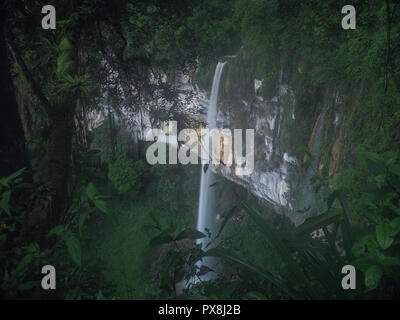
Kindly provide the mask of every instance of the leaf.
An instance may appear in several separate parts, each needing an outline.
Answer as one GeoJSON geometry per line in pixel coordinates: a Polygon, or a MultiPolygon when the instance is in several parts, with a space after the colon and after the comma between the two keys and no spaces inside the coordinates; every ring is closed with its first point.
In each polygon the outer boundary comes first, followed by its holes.
{"type": "Polygon", "coordinates": [[[85,223],[85,222],[89,216],[90,210],[86,209],[84,209],[83,211],[82,209],[79,219],[79,232],[81,235],[83,228],[83,227],[85,223]]]}
{"type": "Polygon", "coordinates": [[[344,215],[344,217],[341,230],[342,231],[344,247],[345,249],[346,255],[351,255],[351,249],[353,245],[354,241],[352,229],[352,222],[349,207],[348,209],[347,203],[345,199],[340,191],[337,191],[337,196],[340,203],[342,207],[344,215]]]}
{"type": "Polygon", "coordinates": [[[290,275],[293,280],[304,284],[308,281],[306,277],[298,263],[294,260],[288,247],[284,244],[283,240],[276,230],[272,227],[271,227],[269,223],[258,211],[253,209],[243,202],[242,204],[244,208],[260,229],[263,235],[267,240],[276,250],[289,267],[290,271],[290,275]]]}
{"type": "Polygon", "coordinates": [[[16,268],[14,269],[13,274],[21,274],[25,273],[28,266],[30,265],[34,258],[34,255],[30,253],[26,255],[19,261],[19,262],[16,268]]]}
{"type": "Polygon", "coordinates": [[[390,225],[386,223],[381,223],[377,225],[376,230],[376,234],[377,240],[380,246],[384,249],[386,249],[390,247],[394,240],[394,239],[392,235],[392,230],[390,225]]]}
{"type": "Polygon", "coordinates": [[[393,164],[389,169],[389,171],[398,176],[400,176],[400,164],[393,164]]]}
{"type": "Polygon", "coordinates": [[[86,190],[87,195],[90,200],[94,200],[94,199],[96,192],[94,184],[91,182],[90,182],[87,187],[86,190]]]}
{"type": "Polygon", "coordinates": [[[80,241],[73,235],[71,235],[67,238],[66,243],[67,249],[73,261],[80,267],[81,265],[82,256],[81,251],[81,246],[80,241]]]}
{"type": "Polygon", "coordinates": [[[365,241],[359,240],[355,242],[352,248],[352,254],[357,258],[361,256],[365,253],[366,246],[365,245],[365,241]]]}
{"type": "Polygon", "coordinates": [[[312,217],[307,219],[305,222],[294,229],[294,232],[296,236],[307,234],[309,234],[315,230],[328,226],[333,223],[337,221],[341,218],[342,214],[341,210],[335,209],[336,208],[331,208],[322,214],[318,216],[312,217]]]}
{"type": "Polygon", "coordinates": [[[207,296],[195,295],[186,296],[182,295],[177,297],[179,298],[177,299],[186,300],[209,300],[211,299],[207,296]]]}
{"type": "Polygon", "coordinates": [[[206,235],[199,231],[194,229],[186,229],[184,230],[178,234],[178,235],[175,239],[175,240],[188,239],[200,239],[206,237],[206,235]]]}
{"type": "Polygon", "coordinates": [[[97,295],[96,300],[106,300],[101,290],[100,290],[97,295]]]}
{"type": "Polygon", "coordinates": [[[158,227],[160,227],[160,223],[159,214],[154,212],[150,212],[150,216],[154,222],[158,227]]]}
{"type": "Polygon", "coordinates": [[[328,208],[328,209],[331,208],[334,201],[337,197],[337,192],[336,190],[334,191],[328,196],[326,200],[328,208]]]}
{"type": "Polygon", "coordinates": [[[29,290],[33,288],[38,285],[38,281],[29,281],[24,283],[23,283],[18,286],[18,291],[24,291],[29,290]]]}
{"type": "Polygon", "coordinates": [[[1,208],[10,216],[11,214],[9,206],[10,198],[11,194],[11,190],[8,190],[3,193],[2,198],[0,202],[0,208],[1,208]]]}
{"type": "Polygon", "coordinates": [[[257,275],[275,285],[282,290],[292,296],[294,295],[291,289],[284,283],[280,277],[276,276],[271,273],[267,271],[262,270],[248,262],[227,251],[223,249],[217,248],[213,248],[204,253],[204,256],[213,256],[222,258],[222,259],[237,263],[243,267],[253,272],[253,274],[257,275]]]}
{"type": "Polygon", "coordinates": [[[104,200],[95,198],[94,200],[93,198],[93,202],[98,209],[109,216],[109,217],[113,219],[116,224],[119,224],[117,217],[113,211],[108,208],[107,204],[104,200]]]}
{"type": "Polygon", "coordinates": [[[390,225],[391,227],[391,234],[394,238],[400,231],[400,217],[398,217],[391,221],[390,225]]]}
{"type": "Polygon", "coordinates": [[[4,178],[3,179],[5,180],[6,184],[10,183],[11,182],[21,175],[25,170],[27,168],[23,168],[19,170],[4,178]]]}
{"type": "Polygon", "coordinates": [[[382,156],[376,153],[367,151],[365,150],[360,149],[356,151],[360,157],[365,160],[369,170],[374,174],[377,175],[383,173],[385,170],[385,165],[386,165],[385,161],[382,157],[382,156]]]}
{"type": "Polygon", "coordinates": [[[247,295],[248,298],[252,300],[268,300],[268,298],[264,295],[262,293],[254,291],[250,291],[247,295]]]}
{"type": "Polygon", "coordinates": [[[52,235],[56,235],[58,236],[62,234],[66,229],[66,226],[64,225],[57,225],[48,232],[46,237],[48,238],[52,236],[52,235]]]}
{"type": "Polygon", "coordinates": [[[367,291],[370,291],[376,289],[379,285],[382,275],[382,271],[380,267],[376,265],[373,265],[368,268],[365,273],[365,284],[367,291]]]}
{"type": "Polygon", "coordinates": [[[209,272],[213,272],[213,270],[207,266],[205,265],[201,265],[200,269],[197,274],[199,276],[201,276],[207,274],[209,272]]]}
{"type": "Polygon", "coordinates": [[[215,187],[221,184],[221,182],[219,181],[214,182],[213,184],[209,185],[209,188],[214,187],[215,187]]]}
{"type": "Polygon", "coordinates": [[[159,228],[157,226],[149,225],[143,225],[141,228],[141,230],[146,232],[151,230],[159,228]]]}
{"type": "Polygon", "coordinates": [[[366,258],[362,257],[364,258],[359,258],[355,260],[350,264],[356,267],[355,268],[365,273],[368,268],[370,267],[371,263],[370,259],[366,258]]]}
{"type": "Polygon", "coordinates": [[[162,232],[162,233],[150,240],[150,246],[152,247],[167,243],[168,243],[174,240],[173,239],[170,234],[166,232],[162,232]]]}
{"type": "Polygon", "coordinates": [[[391,267],[394,266],[399,267],[400,265],[400,259],[396,257],[391,257],[385,256],[383,260],[380,261],[381,265],[383,266],[387,266],[391,267]]]}
{"type": "Polygon", "coordinates": [[[21,183],[17,185],[14,187],[20,189],[25,189],[34,188],[34,185],[30,183],[21,183]]]}
{"type": "Polygon", "coordinates": [[[237,206],[236,205],[234,206],[223,213],[223,216],[225,216],[220,228],[217,235],[216,236],[217,239],[223,230],[226,224],[232,216],[236,211],[237,206]]]}

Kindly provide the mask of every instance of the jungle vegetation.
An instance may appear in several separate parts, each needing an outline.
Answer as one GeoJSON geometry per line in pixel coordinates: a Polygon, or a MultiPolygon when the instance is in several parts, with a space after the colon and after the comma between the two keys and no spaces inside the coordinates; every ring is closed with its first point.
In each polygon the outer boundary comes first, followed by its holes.
{"type": "MultiPolygon", "coordinates": [[[[0,121],[0,298],[5,299],[138,299],[185,298],[232,299],[389,299],[400,298],[400,4],[398,0],[374,1],[353,0],[352,4],[357,10],[357,29],[345,32],[341,27],[341,9],[348,1],[241,0],[159,1],[58,0],[53,2],[57,10],[57,30],[43,30],[41,24],[43,2],[36,0],[6,1],[1,2],[0,63],[1,116],[0,121]],[[222,183],[215,186],[221,196],[231,194],[220,232],[211,237],[220,241],[216,249],[202,250],[193,240],[206,236],[196,230],[200,167],[179,165],[151,166],[145,160],[146,142],[132,144],[130,135],[109,116],[95,129],[89,130],[89,113],[107,107],[109,114],[120,116],[124,110],[149,112],[153,125],[168,119],[178,119],[183,128],[191,122],[178,112],[179,92],[173,82],[153,82],[151,78],[173,77],[177,69],[189,74],[200,87],[209,91],[216,62],[222,57],[237,54],[245,63],[246,76],[232,66],[228,71],[235,82],[234,94],[251,95],[246,80],[263,79],[262,95],[267,99],[276,94],[280,71],[284,71],[296,98],[295,110],[296,126],[286,125],[282,146],[302,160],[308,151],[307,146],[314,122],[321,110],[321,94],[327,88],[337,88],[344,100],[340,111],[345,135],[341,142],[342,162],[334,176],[323,168],[315,180],[327,190],[324,209],[314,207],[315,215],[298,226],[238,187],[222,183]],[[200,281],[178,294],[174,284],[208,271],[197,267],[196,262],[206,255],[219,257],[228,264],[223,276],[208,282],[200,281]],[[57,290],[44,291],[40,286],[40,267],[48,264],[57,266],[57,290]],[[357,269],[357,290],[343,290],[341,268],[349,263],[357,269]],[[161,101],[149,110],[144,108],[148,101],[161,101]]],[[[326,164],[331,160],[329,154],[338,132],[331,129],[320,151],[326,164]]]]}

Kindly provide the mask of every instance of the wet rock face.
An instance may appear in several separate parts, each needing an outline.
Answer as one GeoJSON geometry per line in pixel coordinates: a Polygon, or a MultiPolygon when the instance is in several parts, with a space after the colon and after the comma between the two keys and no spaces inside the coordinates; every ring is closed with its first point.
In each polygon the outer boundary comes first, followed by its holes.
{"type": "Polygon", "coordinates": [[[296,162],[295,158],[290,156],[288,153],[280,151],[279,139],[283,109],[283,104],[282,97],[288,93],[288,89],[286,85],[281,84],[278,91],[279,95],[268,100],[264,98],[260,95],[262,83],[263,82],[254,78],[254,97],[251,102],[243,99],[236,102],[225,96],[220,105],[221,118],[229,119],[228,127],[232,129],[254,129],[255,133],[255,163],[254,170],[249,176],[235,176],[233,168],[228,168],[222,165],[214,166],[212,169],[219,174],[232,181],[242,185],[259,198],[264,200],[276,207],[281,207],[292,208],[287,198],[289,187],[287,179],[287,171],[289,163],[296,162]]]}
{"type": "MultiPolygon", "coordinates": [[[[276,91],[277,95],[268,99],[261,96],[263,81],[255,78],[250,81],[247,75],[243,80],[245,88],[237,92],[230,87],[228,91],[221,82],[221,85],[217,116],[217,125],[219,129],[225,128],[234,129],[254,129],[255,137],[255,160],[253,172],[249,175],[236,176],[234,166],[228,167],[222,164],[209,166],[213,171],[227,179],[243,186],[259,198],[278,208],[291,208],[290,201],[286,198],[289,190],[288,177],[288,165],[297,161],[289,152],[281,147],[280,140],[282,121],[287,117],[294,121],[292,112],[284,114],[287,109],[293,110],[294,103],[287,85],[279,83],[276,91]]],[[[207,91],[200,89],[189,77],[182,75],[176,77],[179,96],[182,102],[178,108],[179,113],[194,120],[198,123],[204,123],[209,103],[207,91]]],[[[139,132],[139,140],[143,132],[154,125],[149,112],[143,112],[137,113],[127,112],[121,114],[121,123],[131,123],[130,130],[134,133],[139,132]]],[[[106,117],[101,114],[92,114],[92,127],[98,126],[106,117]]],[[[225,85],[233,86],[226,74],[221,81],[225,81],[225,85]]],[[[236,81],[234,88],[241,85],[236,81]]]]}

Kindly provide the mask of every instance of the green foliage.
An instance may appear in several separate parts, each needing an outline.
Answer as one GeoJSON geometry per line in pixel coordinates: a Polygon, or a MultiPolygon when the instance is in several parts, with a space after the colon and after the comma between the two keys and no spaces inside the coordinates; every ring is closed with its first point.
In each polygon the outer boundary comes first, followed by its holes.
{"type": "MultiPolygon", "coordinates": [[[[56,226],[47,233],[46,238],[53,245],[49,248],[36,242],[27,242],[19,232],[23,221],[25,206],[15,205],[12,194],[19,189],[31,188],[33,186],[22,182],[20,176],[26,169],[22,169],[9,176],[0,179],[2,198],[2,207],[4,211],[0,212],[1,227],[0,232],[0,260],[4,262],[0,269],[1,280],[0,285],[0,296],[13,299],[21,297],[41,298],[45,293],[40,286],[37,273],[43,266],[48,264],[57,266],[57,272],[65,276],[57,279],[57,291],[49,296],[69,299],[82,298],[91,299],[98,292],[95,290],[103,289],[108,295],[109,291],[103,288],[104,281],[96,284],[96,275],[102,267],[84,259],[83,250],[86,242],[84,230],[89,218],[100,211],[115,218],[112,212],[104,201],[104,197],[98,195],[92,182],[83,189],[70,208],[64,223],[56,226]],[[13,215],[8,215],[7,211],[11,211],[13,215]]],[[[30,199],[25,200],[28,204],[30,199]]],[[[49,298],[48,292],[46,298],[49,298]]]]}
{"type": "MultiPolygon", "coordinates": [[[[230,292],[230,298],[241,298],[245,296],[269,298],[327,298],[344,299],[366,297],[391,297],[398,294],[396,290],[400,265],[398,253],[400,227],[399,208],[400,171],[398,154],[391,152],[381,155],[360,149],[357,153],[371,175],[360,194],[359,202],[362,206],[357,214],[352,213],[342,192],[337,189],[326,198],[327,211],[314,217],[310,218],[296,228],[286,223],[276,224],[274,214],[267,210],[260,212],[244,202],[243,206],[252,221],[243,221],[230,231],[235,225],[226,224],[227,220],[232,220],[234,210],[230,211],[222,227],[228,228],[219,248],[208,250],[204,255],[216,256],[241,268],[230,271],[239,276],[237,289],[230,292]],[[351,293],[345,292],[340,288],[341,267],[346,264],[353,264],[364,276],[364,282],[357,281],[357,290],[351,293]],[[323,235],[316,236],[316,229],[323,235]],[[252,236],[247,235],[250,229],[252,236]]],[[[213,283],[213,292],[220,290],[222,285],[213,283]]]]}
{"type": "Polygon", "coordinates": [[[232,54],[238,49],[240,45],[238,32],[239,22],[233,18],[234,5],[234,1],[226,1],[222,2],[214,0],[202,0],[196,4],[187,18],[186,23],[179,28],[176,32],[178,46],[182,48],[186,51],[193,52],[193,56],[200,57],[201,61],[206,64],[211,61],[215,61],[215,57],[232,54]]]}
{"type": "Polygon", "coordinates": [[[59,54],[57,61],[57,74],[60,79],[68,75],[70,76],[74,76],[76,69],[75,53],[74,51],[76,50],[71,42],[65,35],[58,46],[59,54]]]}
{"type": "Polygon", "coordinates": [[[8,268],[4,271],[4,275],[0,289],[4,292],[6,297],[10,298],[14,298],[19,295],[38,287],[38,281],[34,279],[32,272],[32,268],[40,269],[43,265],[43,262],[46,261],[46,257],[49,253],[48,250],[41,250],[37,243],[32,243],[27,246],[25,246],[20,249],[20,255],[18,258],[14,257],[17,262],[13,269],[11,267],[14,262],[8,262],[8,268]]]}
{"type": "Polygon", "coordinates": [[[112,163],[115,159],[113,158],[116,154],[121,153],[126,153],[130,154],[132,150],[130,147],[132,144],[131,136],[125,131],[119,127],[114,126],[113,121],[110,125],[110,121],[104,121],[103,124],[93,130],[93,134],[92,137],[93,141],[93,145],[98,149],[100,161],[102,165],[108,165],[112,163]]]}
{"type": "Polygon", "coordinates": [[[80,268],[82,267],[82,244],[80,239],[82,239],[84,229],[91,216],[95,214],[97,210],[107,215],[114,221],[117,226],[118,222],[118,219],[113,211],[109,207],[104,199],[105,197],[97,194],[97,191],[92,181],[86,187],[82,189],[81,193],[73,203],[69,210],[69,215],[72,217],[69,223],[58,225],[51,229],[47,234],[47,238],[50,238],[55,235],[61,241],[65,243],[68,254],[74,263],[80,268]],[[77,226],[79,230],[75,230],[77,226]]]}
{"type": "Polygon", "coordinates": [[[65,90],[76,91],[81,90],[86,86],[88,85],[88,81],[84,76],[80,76],[76,75],[72,76],[67,74],[63,77],[59,79],[56,88],[58,92],[65,90]]]}
{"type": "Polygon", "coordinates": [[[176,219],[172,219],[167,217],[162,217],[158,214],[152,213],[152,218],[155,225],[145,226],[146,229],[152,228],[160,231],[157,235],[151,239],[149,243],[150,247],[163,245],[167,245],[163,253],[163,258],[160,266],[160,284],[164,295],[171,295],[175,290],[176,283],[184,280],[188,281],[201,271],[196,264],[197,258],[201,256],[201,252],[200,245],[192,245],[188,247],[184,245],[182,241],[187,240],[194,240],[206,237],[206,235],[194,229],[188,228],[181,230],[179,228],[179,224],[176,223],[176,219]],[[187,271],[188,267],[191,272],[187,271]]]}
{"type": "Polygon", "coordinates": [[[203,254],[221,258],[227,262],[230,270],[225,273],[226,278],[235,274],[237,279],[235,290],[229,293],[227,299],[249,297],[267,299],[284,299],[293,298],[297,299],[328,298],[346,298],[340,286],[341,275],[340,271],[342,266],[348,261],[348,257],[343,255],[324,238],[314,238],[310,236],[311,232],[323,227],[326,232],[326,237],[333,238],[337,237],[326,230],[328,226],[337,225],[343,222],[343,214],[335,211],[335,219],[332,219],[333,215],[328,212],[308,221],[296,228],[283,220],[278,226],[270,220],[276,215],[268,211],[261,212],[245,202],[241,206],[247,213],[250,220],[246,219],[238,224],[230,239],[230,230],[225,233],[221,245],[217,248],[208,250],[203,254]],[[247,232],[245,236],[237,231],[244,225],[243,231],[247,232]],[[250,227],[252,237],[247,233],[250,227]],[[233,243],[239,242],[238,246],[233,243]]]}
{"type": "Polygon", "coordinates": [[[72,259],[77,265],[79,267],[81,266],[82,262],[82,257],[81,246],[80,242],[74,235],[70,235],[66,240],[66,244],[68,252],[70,255],[72,259]]]}
{"type": "MultiPolygon", "coordinates": [[[[360,149],[357,153],[371,176],[365,184],[359,200],[360,212],[352,213],[343,194],[337,189],[326,198],[327,212],[310,218],[295,228],[289,224],[277,225],[271,217],[271,213],[263,213],[246,204],[244,208],[254,223],[249,224],[244,221],[232,231],[228,230],[233,227],[224,221],[223,227],[228,228],[227,233],[219,248],[207,251],[205,255],[216,256],[241,267],[238,272],[240,280],[242,276],[244,281],[249,282],[249,274],[256,279],[264,280],[271,285],[258,286],[255,281],[246,287],[240,296],[250,294],[250,290],[260,293],[263,297],[278,298],[338,298],[342,299],[358,297],[391,297],[398,294],[396,290],[400,265],[399,253],[400,216],[399,204],[400,171],[398,154],[391,152],[381,155],[360,149]],[[340,287],[340,270],[344,264],[353,264],[364,276],[364,281],[357,284],[357,290],[351,294],[343,292],[340,287]],[[322,237],[309,236],[316,230],[323,230],[322,237]],[[251,230],[252,237],[243,235],[251,230]],[[268,240],[263,244],[261,236],[268,240]],[[260,231],[259,236],[254,228],[260,231]],[[254,254],[251,250],[255,247],[254,254]],[[268,252],[267,256],[262,252],[268,252]],[[232,237],[228,236],[232,232],[232,237]]],[[[232,211],[228,219],[232,217],[232,211]]]]}
{"type": "Polygon", "coordinates": [[[134,162],[127,157],[125,153],[121,153],[117,155],[115,162],[109,165],[108,177],[113,185],[118,191],[121,194],[129,194],[132,196],[136,196],[141,189],[142,185],[142,178],[146,173],[146,164],[141,160],[134,162]]]}
{"type": "Polygon", "coordinates": [[[359,210],[358,214],[364,223],[364,228],[357,233],[357,239],[351,250],[356,258],[354,265],[365,274],[365,287],[368,292],[377,289],[384,290],[381,279],[385,278],[388,281],[399,281],[398,277],[398,273],[400,269],[399,242],[400,224],[400,160],[398,154],[391,152],[381,155],[361,149],[358,149],[358,155],[367,168],[370,176],[368,183],[364,185],[364,192],[361,197],[358,206],[359,210]]]}
{"type": "MultiPolygon", "coordinates": [[[[339,175],[335,190],[327,200],[327,209],[296,227],[267,210],[261,211],[247,204],[226,211],[217,237],[222,237],[221,246],[205,253],[228,260],[226,277],[198,285],[191,291],[204,298],[347,298],[340,287],[340,266],[352,262],[363,275],[367,297],[390,297],[390,289],[399,285],[400,181],[399,154],[383,152],[399,148],[399,57],[396,45],[399,41],[398,10],[393,15],[391,64],[386,66],[386,19],[385,2],[355,0],[358,17],[356,30],[345,32],[341,29],[339,8],[347,3],[335,0],[302,2],[291,0],[202,0],[195,3],[174,1],[167,6],[162,2],[116,2],[111,11],[100,3],[80,5],[59,22],[61,33],[32,45],[30,37],[19,31],[15,42],[25,48],[24,56],[45,94],[75,91],[87,100],[81,89],[88,84],[86,77],[77,75],[77,51],[89,70],[94,66],[91,60],[107,61],[105,69],[95,65],[96,77],[100,71],[109,90],[113,85],[108,66],[133,76],[135,90],[147,92],[149,88],[140,82],[145,69],[175,71],[177,67],[197,66],[196,82],[209,88],[216,59],[224,55],[238,53],[237,62],[227,64],[224,94],[237,98],[253,98],[253,78],[263,79],[262,94],[268,99],[275,95],[280,71],[285,71],[296,102],[293,110],[285,107],[279,139],[281,150],[296,155],[300,160],[308,151],[307,142],[316,119],[321,111],[325,89],[333,87],[346,101],[333,107],[345,118],[346,143],[349,150],[359,144],[374,152],[359,151],[361,162],[354,168],[339,175]],[[66,36],[84,20],[98,29],[86,29],[81,42],[66,36]],[[100,41],[84,41],[98,33],[100,41]],[[351,202],[348,208],[343,193],[351,202]],[[316,229],[323,237],[315,237],[316,229]],[[111,23],[102,19],[109,16],[111,23]],[[118,49],[109,50],[110,44],[118,49]]],[[[205,236],[193,229],[197,204],[199,170],[189,166],[153,166],[148,174],[144,161],[131,159],[127,136],[116,131],[107,123],[93,131],[102,163],[108,166],[108,178],[120,194],[136,195],[140,192],[143,197],[120,197],[113,202],[118,209],[118,220],[105,197],[98,194],[89,172],[80,171],[87,161],[74,156],[73,198],[71,207],[60,223],[47,234],[47,247],[34,242],[27,244],[18,232],[32,203],[42,192],[28,192],[25,201],[16,201],[18,191],[33,188],[19,181],[23,170],[0,180],[0,259],[1,295],[10,298],[25,296],[40,297],[42,292],[35,290],[33,270],[46,263],[55,263],[63,275],[60,297],[70,299],[80,298],[101,299],[112,295],[97,280],[103,276],[118,286],[114,294],[122,298],[174,297],[174,284],[185,276],[192,277],[208,271],[194,265],[205,254],[192,242],[205,236]],[[107,272],[96,265],[99,251],[107,272]],[[123,221],[113,230],[109,221],[123,221]],[[157,279],[147,286],[148,273],[157,279]],[[99,246],[98,252],[90,247],[94,242],[99,246]],[[146,232],[139,227],[147,224],[146,232]]],[[[46,148],[43,140],[30,142],[35,183],[41,179],[39,172],[46,148]]],[[[36,12],[36,2],[32,6],[26,2],[18,14],[28,20],[24,12],[36,12]]],[[[317,187],[326,186],[325,178],[317,176],[317,187]]],[[[309,153],[309,160],[296,171],[307,170],[312,159],[309,153]]],[[[326,147],[323,162],[328,165],[330,149],[326,147]]],[[[345,154],[346,165],[352,166],[351,155],[345,154]]],[[[98,187],[107,189],[107,181],[101,181],[98,187]]],[[[65,101],[74,107],[76,101],[65,101]]]]}
{"type": "Polygon", "coordinates": [[[32,188],[32,185],[23,182],[21,175],[25,172],[25,167],[8,176],[0,178],[0,262],[0,297],[14,298],[30,290],[38,284],[33,281],[32,268],[38,268],[44,257],[48,254],[48,250],[41,250],[36,242],[28,245],[22,245],[22,239],[17,236],[22,224],[24,216],[25,205],[30,202],[30,198],[25,200],[26,203],[17,202],[15,196],[16,192],[27,191],[32,188]]]}

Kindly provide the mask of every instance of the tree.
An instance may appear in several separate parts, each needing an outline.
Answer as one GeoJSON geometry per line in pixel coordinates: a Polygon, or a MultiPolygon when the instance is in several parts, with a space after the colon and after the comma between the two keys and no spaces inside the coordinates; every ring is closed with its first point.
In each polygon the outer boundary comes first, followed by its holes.
{"type": "MultiPolygon", "coordinates": [[[[29,214],[28,224],[38,224],[36,215],[40,215],[45,229],[49,228],[62,220],[69,206],[71,195],[72,170],[71,166],[72,148],[72,141],[74,134],[74,118],[78,107],[83,108],[92,102],[99,103],[104,95],[103,88],[113,94],[113,105],[137,110],[150,101],[162,96],[165,104],[172,109],[178,96],[174,83],[150,83],[151,73],[159,80],[172,66],[185,65],[185,61],[174,55],[162,60],[155,53],[161,46],[160,30],[166,30],[173,40],[173,32],[180,22],[179,15],[183,15],[186,11],[179,7],[177,3],[170,7],[157,2],[150,4],[145,1],[138,1],[134,5],[124,0],[113,3],[106,1],[93,2],[72,0],[59,0],[53,4],[57,11],[57,30],[43,30],[40,23],[42,2],[37,1],[7,2],[8,10],[11,14],[7,20],[7,41],[22,76],[30,87],[35,100],[40,106],[48,122],[47,150],[44,159],[44,169],[42,186],[49,191],[49,204],[45,206],[48,212],[44,213],[40,210],[34,210],[29,214]],[[148,33],[130,31],[134,23],[139,30],[141,22],[150,28],[148,33]],[[145,55],[129,54],[133,49],[137,53],[142,51],[145,55]],[[168,18],[172,13],[175,17],[170,22],[168,18]],[[41,55],[38,54],[38,46],[42,48],[41,55]],[[92,85],[88,86],[88,77],[92,85]]],[[[149,108],[160,108],[155,104],[145,106],[149,108]]],[[[160,112],[149,112],[156,115],[160,112]]]]}
{"type": "MultiPolygon", "coordinates": [[[[1,23],[0,38],[0,86],[2,101],[1,106],[0,129],[0,177],[7,176],[22,168],[29,168],[29,164],[25,144],[25,139],[17,104],[12,80],[10,72],[10,61],[7,52],[6,43],[4,33],[4,19],[0,18],[1,23]]],[[[6,9],[4,5],[0,6],[0,17],[4,17],[6,9]]],[[[27,169],[24,174],[24,178],[29,181],[31,178],[27,169]]]]}

